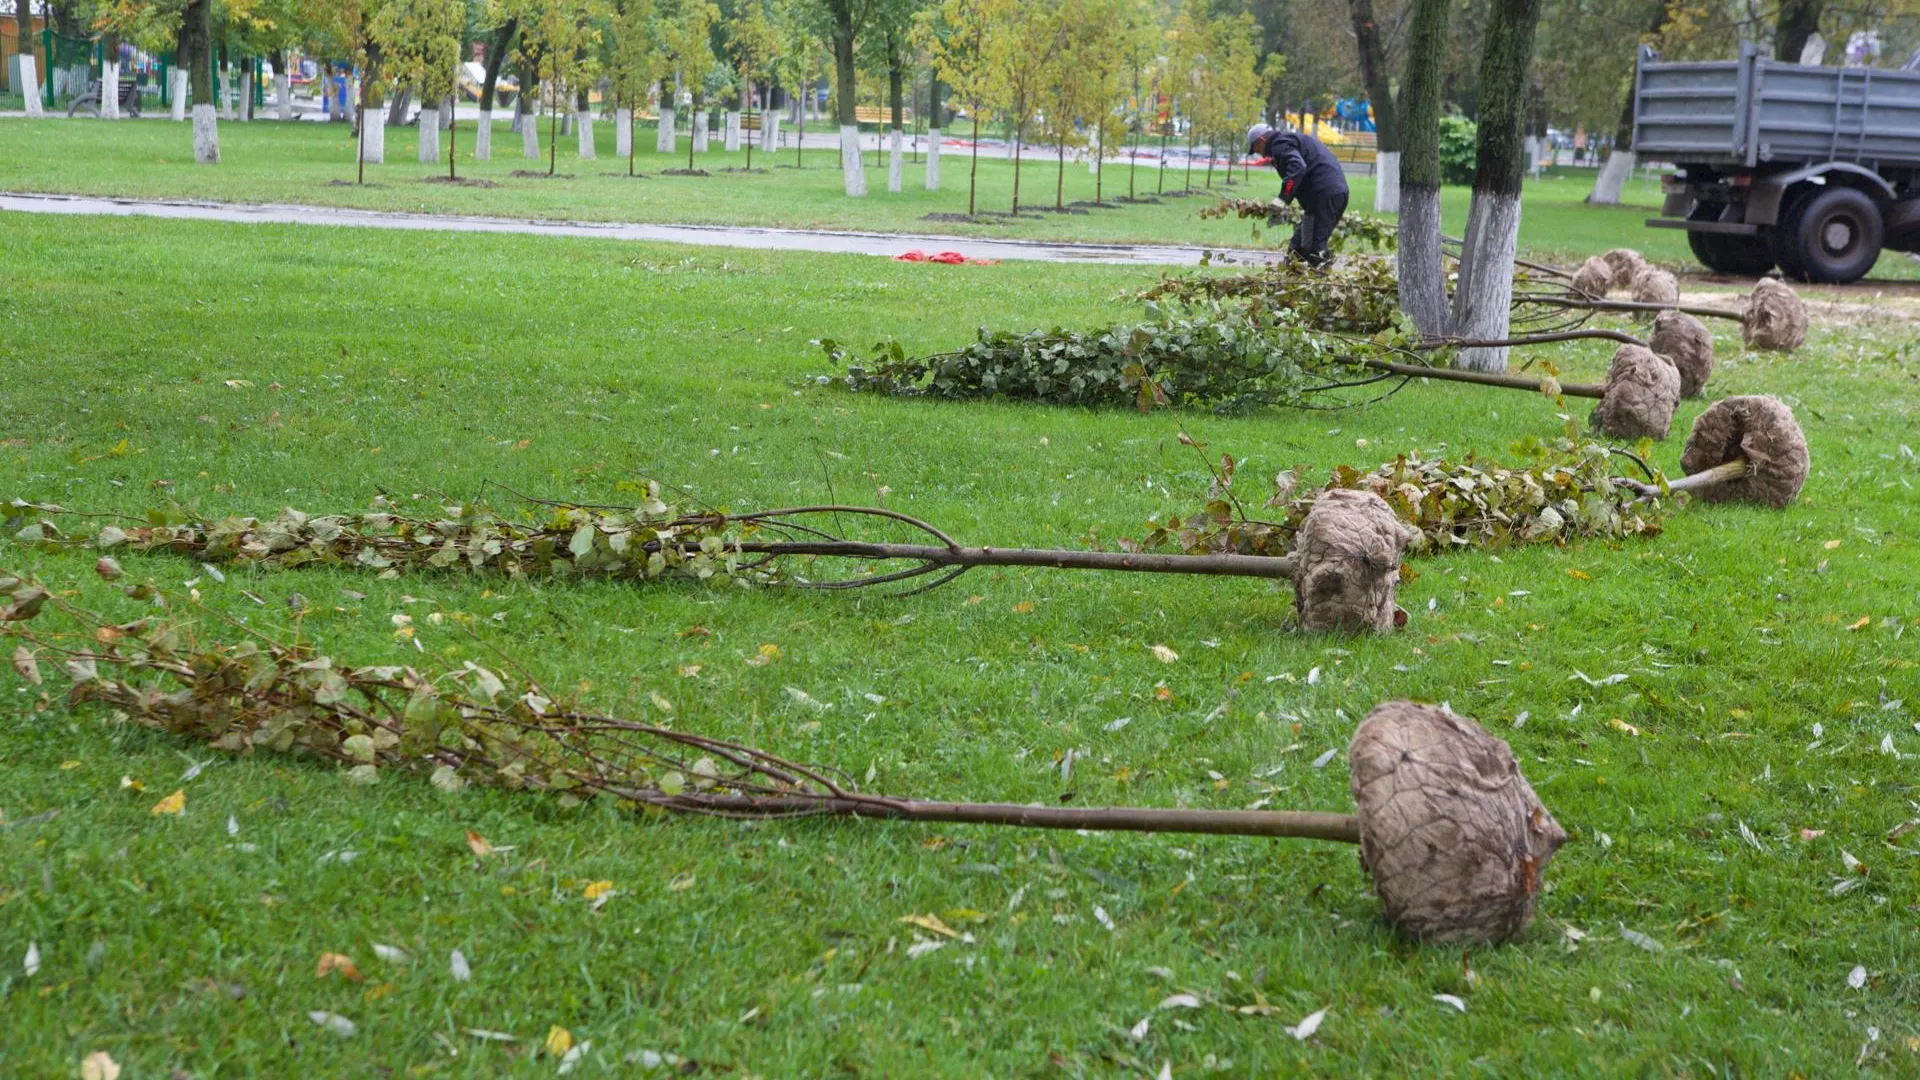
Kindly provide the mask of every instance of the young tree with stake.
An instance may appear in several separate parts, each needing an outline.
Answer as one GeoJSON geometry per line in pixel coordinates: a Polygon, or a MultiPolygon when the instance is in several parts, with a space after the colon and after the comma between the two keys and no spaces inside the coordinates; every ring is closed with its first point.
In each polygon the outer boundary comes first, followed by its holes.
{"type": "Polygon", "coordinates": [[[1041,4],[1012,4],[1010,15],[995,19],[989,26],[984,48],[984,66],[987,78],[986,95],[988,101],[1012,131],[1014,172],[1011,211],[1017,216],[1019,209],[1022,155],[1026,132],[1041,102],[1058,51],[1057,10],[1041,4]]]}
{"type": "Polygon", "coordinates": [[[659,46],[655,37],[657,24],[652,0],[615,0],[612,25],[613,45],[608,68],[609,89],[615,104],[616,152],[627,160],[630,177],[635,175],[634,107],[645,103],[650,88],[659,76],[660,64],[659,46]]]}
{"type": "MultiPolygon", "coordinates": [[[[693,170],[695,141],[692,137],[692,126],[704,122],[701,112],[704,80],[717,64],[711,45],[712,31],[719,20],[719,9],[709,0],[679,0],[671,10],[664,12],[660,34],[663,64],[662,93],[664,98],[669,76],[675,88],[686,86],[690,94],[688,169],[693,170]]],[[[669,123],[667,110],[662,108],[662,125],[669,123]]]]}
{"type": "MultiPolygon", "coordinates": [[[[390,0],[374,16],[370,30],[395,78],[415,87],[420,97],[419,140],[418,158],[421,163],[438,163],[438,109],[453,91],[465,21],[465,6],[458,0],[390,0]]],[[[454,131],[449,127],[448,179],[455,178],[454,131]]]]}
{"type": "Polygon", "coordinates": [[[936,76],[948,84],[966,105],[972,128],[968,215],[977,213],[977,173],[981,117],[984,112],[991,82],[987,65],[987,42],[995,22],[1012,16],[1013,0],[945,0],[939,9],[938,24],[942,31],[929,33],[927,39],[936,76]]]}

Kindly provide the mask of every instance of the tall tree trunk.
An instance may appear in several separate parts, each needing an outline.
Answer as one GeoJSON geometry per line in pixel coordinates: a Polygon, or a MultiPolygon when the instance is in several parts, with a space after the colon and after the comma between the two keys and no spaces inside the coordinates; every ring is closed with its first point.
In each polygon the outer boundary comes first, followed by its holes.
{"type": "Polygon", "coordinates": [[[834,94],[835,113],[840,135],[844,193],[849,197],[864,197],[867,192],[864,164],[860,154],[855,96],[857,90],[855,57],[856,33],[853,16],[853,0],[827,0],[833,22],[831,35],[836,79],[834,94]]]}
{"type": "MultiPolygon", "coordinates": [[[[1492,0],[1480,71],[1477,165],[1467,230],[1463,246],[1459,284],[1454,299],[1454,327],[1467,338],[1496,339],[1508,336],[1513,272],[1525,166],[1522,137],[1528,109],[1526,90],[1542,0],[1492,0]]],[[[1506,368],[1507,348],[1464,349],[1456,356],[1456,366],[1472,370],[1501,371],[1506,368]]]]}
{"type": "Polygon", "coordinates": [[[903,102],[905,74],[905,62],[900,41],[890,38],[888,44],[888,85],[891,121],[888,167],[888,192],[897,194],[902,190],[903,158],[903,102]]]}
{"type": "Polygon", "coordinates": [[[1818,31],[1820,19],[1826,5],[1826,0],[1780,0],[1774,35],[1774,58],[1785,63],[1798,64],[1809,39],[1818,31]]]}
{"type": "Polygon", "coordinates": [[[594,160],[598,157],[593,128],[590,96],[587,89],[583,88],[576,93],[575,104],[575,119],[577,135],[577,153],[581,160],[594,160]]]}
{"type": "Polygon", "coordinates": [[[1401,145],[1399,118],[1392,96],[1384,49],[1379,29],[1374,17],[1372,0],[1349,0],[1349,8],[1355,35],[1360,70],[1374,116],[1376,141],[1376,189],[1374,207],[1375,212],[1398,212],[1399,164],[1401,145]]]}
{"type": "MultiPolygon", "coordinates": [[[[1634,84],[1630,81],[1627,88],[1609,157],[1598,172],[1593,190],[1585,201],[1593,205],[1616,205],[1620,203],[1625,184],[1630,178],[1637,163],[1632,141],[1635,119],[1634,84]]],[[[1668,23],[1668,4],[1662,3],[1655,9],[1648,32],[1656,36],[1668,23]]],[[[1806,0],[1788,0],[1789,4],[1806,0]]]]}
{"type": "Polygon", "coordinates": [[[1405,65],[1397,111],[1401,134],[1400,207],[1397,228],[1400,307],[1423,337],[1447,337],[1451,327],[1441,235],[1439,132],[1442,75],[1445,62],[1449,0],[1413,0],[1405,65]]]}
{"type": "Polygon", "coordinates": [[[925,187],[928,191],[938,191],[940,187],[940,157],[942,134],[944,121],[940,80],[936,76],[930,79],[925,187]]]}
{"type": "Polygon", "coordinates": [[[192,135],[196,162],[203,164],[217,164],[220,160],[216,106],[214,102],[213,67],[214,62],[211,33],[211,0],[188,0],[183,13],[183,42],[190,48],[191,62],[189,80],[192,102],[192,135]]]}

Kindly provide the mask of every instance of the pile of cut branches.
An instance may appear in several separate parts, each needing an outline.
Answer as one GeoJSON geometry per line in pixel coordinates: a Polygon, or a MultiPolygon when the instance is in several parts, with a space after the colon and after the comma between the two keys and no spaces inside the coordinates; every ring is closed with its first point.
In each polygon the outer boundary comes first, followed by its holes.
{"type": "Polygon", "coordinates": [[[979,330],[973,342],[953,351],[910,357],[896,339],[878,342],[868,358],[831,339],[819,343],[829,358],[847,371],[843,384],[850,389],[898,396],[967,399],[997,397],[1084,406],[1132,405],[1145,413],[1156,406],[1206,407],[1225,412],[1268,406],[1331,408],[1355,403],[1326,396],[1332,391],[1368,386],[1392,376],[1359,370],[1349,363],[1350,353],[1368,346],[1329,339],[1281,310],[1254,319],[1245,308],[1198,300],[1173,310],[1150,303],[1148,320],[1082,331],[1059,328],[1023,332],[979,330]]]}
{"type": "Polygon", "coordinates": [[[1252,318],[1280,320],[1315,330],[1363,335],[1393,331],[1400,325],[1397,298],[1397,281],[1391,261],[1380,257],[1357,257],[1317,270],[1295,260],[1278,261],[1251,273],[1230,275],[1189,274],[1164,276],[1158,283],[1129,297],[1142,302],[1197,304],[1220,301],[1240,304],[1252,318]]]}
{"type": "MultiPolygon", "coordinates": [[[[1328,242],[1330,249],[1335,252],[1366,250],[1393,252],[1397,244],[1397,227],[1393,221],[1358,213],[1343,215],[1333,229],[1328,242]]],[[[1298,224],[1303,212],[1295,206],[1241,199],[1228,198],[1199,212],[1201,219],[1212,219],[1232,217],[1253,220],[1270,228],[1291,227],[1298,224]]]]}
{"type": "Polygon", "coordinates": [[[1124,551],[1177,551],[1188,554],[1280,555],[1291,549],[1296,534],[1322,490],[1357,489],[1380,495],[1400,520],[1420,532],[1409,553],[1437,554],[1466,547],[1493,548],[1587,538],[1611,539],[1658,535],[1669,510],[1663,502],[1643,498],[1644,487],[1623,481],[1613,473],[1623,453],[1583,439],[1571,420],[1565,433],[1550,445],[1533,446],[1531,463],[1513,468],[1485,462],[1470,453],[1463,462],[1404,455],[1366,471],[1344,465],[1334,468],[1324,488],[1301,492],[1299,470],[1279,472],[1257,518],[1232,490],[1241,462],[1222,453],[1217,466],[1201,444],[1182,433],[1181,442],[1197,448],[1213,475],[1205,504],[1193,514],[1151,522],[1144,537],[1119,542],[1124,551]]]}

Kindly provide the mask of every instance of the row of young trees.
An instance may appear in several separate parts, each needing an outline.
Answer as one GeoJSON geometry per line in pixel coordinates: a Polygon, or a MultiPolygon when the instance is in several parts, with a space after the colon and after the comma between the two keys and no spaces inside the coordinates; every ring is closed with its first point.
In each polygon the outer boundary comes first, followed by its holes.
{"type": "MultiPolygon", "coordinates": [[[[581,130],[581,153],[592,155],[590,94],[614,114],[620,151],[631,157],[632,117],[651,108],[659,111],[658,150],[673,150],[676,108],[684,103],[704,119],[692,126],[692,153],[704,148],[708,107],[723,102],[727,149],[754,148],[742,129],[775,130],[781,119],[770,107],[776,93],[808,94],[829,74],[832,115],[840,129],[845,191],[853,197],[867,192],[856,110],[863,76],[883,108],[890,151],[888,189],[899,190],[908,88],[928,87],[928,187],[938,188],[940,132],[959,107],[978,136],[983,121],[1004,132],[1013,144],[1018,211],[1020,166],[1034,145],[1053,150],[1057,203],[1067,159],[1084,155],[1094,170],[1143,139],[1183,138],[1191,145],[1236,147],[1244,127],[1261,117],[1266,76],[1284,65],[1259,51],[1260,31],[1248,13],[1221,14],[1210,0],[1066,0],[1045,4],[1008,0],[173,0],[61,0],[59,15],[102,36],[112,59],[123,41],[155,54],[175,54],[192,110],[197,160],[218,162],[214,51],[273,58],[281,117],[292,117],[286,73],[294,50],[349,63],[360,74],[358,108],[373,113],[389,98],[421,102],[431,120],[421,125],[421,160],[454,159],[440,148],[459,67],[471,42],[484,44],[483,116],[491,116],[498,79],[511,70],[521,89],[515,127],[531,147],[539,134],[524,118],[544,104],[553,136],[560,113],[581,130]],[[757,124],[742,121],[758,105],[757,124]]],[[[384,160],[383,124],[360,124],[363,160],[384,160]]],[[[475,130],[475,156],[491,155],[491,124],[475,130]]],[[[247,59],[237,77],[257,76],[247,59]]]]}

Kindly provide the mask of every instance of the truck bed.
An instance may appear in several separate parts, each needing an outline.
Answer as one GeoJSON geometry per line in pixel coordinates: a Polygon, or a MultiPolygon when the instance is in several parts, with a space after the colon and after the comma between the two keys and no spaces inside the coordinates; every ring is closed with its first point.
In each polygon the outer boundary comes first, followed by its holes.
{"type": "Polygon", "coordinates": [[[1662,62],[1643,51],[1636,72],[1634,150],[1644,156],[1684,163],[1753,168],[1831,161],[1851,162],[1872,170],[1920,168],[1920,72],[1882,69],[1804,66],[1777,62],[1748,45],[1737,60],[1708,62],[1662,62]]]}

